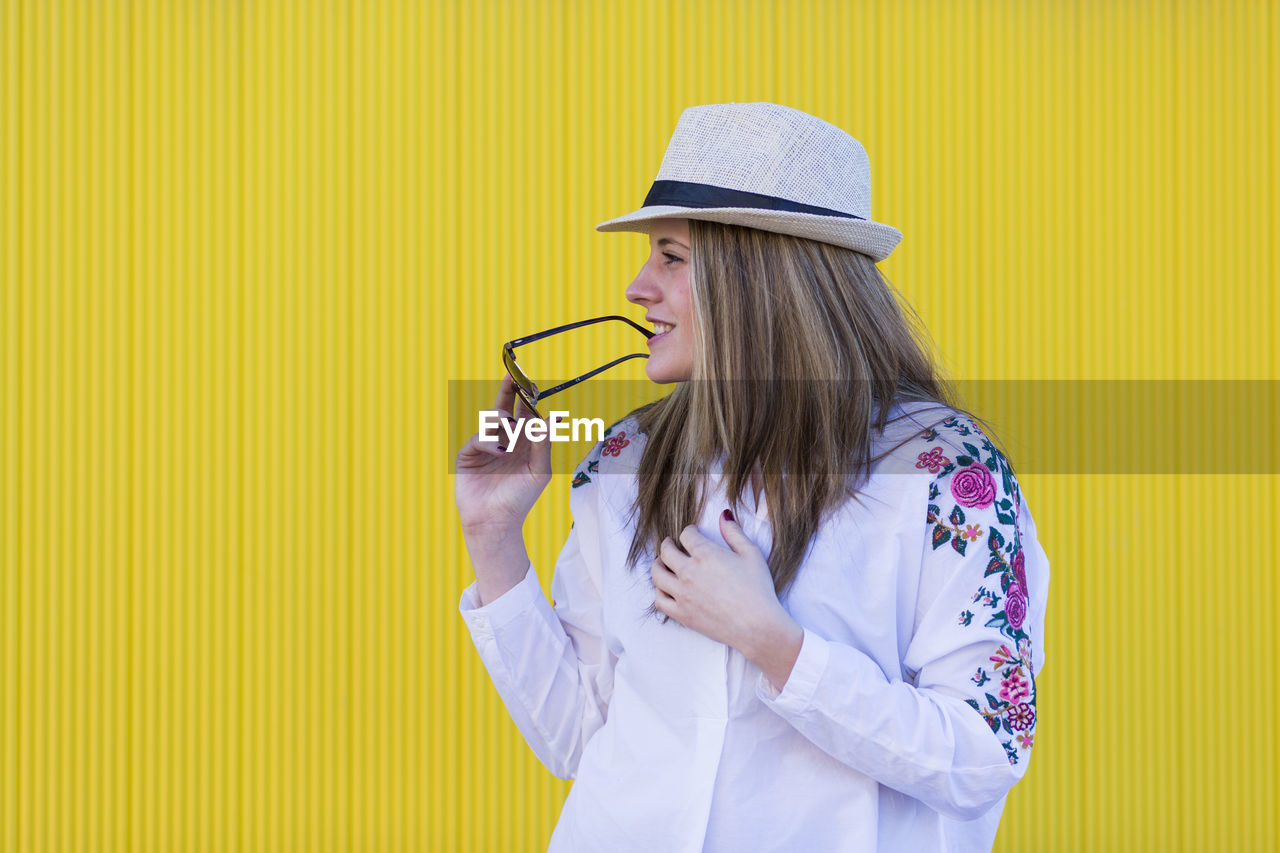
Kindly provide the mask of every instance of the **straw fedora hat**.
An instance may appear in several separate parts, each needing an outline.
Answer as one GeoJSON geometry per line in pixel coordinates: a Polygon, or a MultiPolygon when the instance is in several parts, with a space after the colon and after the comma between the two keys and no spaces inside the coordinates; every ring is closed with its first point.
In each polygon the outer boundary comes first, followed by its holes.
{"type": "Polygon", "coordinates": [[[650,220],[665,218],[683,218],[720,222],[813,239],[862,252],[878,262],[887,257],[903,237],[896,228],[872,220],[870,208],[870,164],[865,148],[844,130],[799,110],[769,102],[700,105],[686,109],[679,119],[649,193],[640,209],[597,225],[595,230],[648,232],[650,220]]]}

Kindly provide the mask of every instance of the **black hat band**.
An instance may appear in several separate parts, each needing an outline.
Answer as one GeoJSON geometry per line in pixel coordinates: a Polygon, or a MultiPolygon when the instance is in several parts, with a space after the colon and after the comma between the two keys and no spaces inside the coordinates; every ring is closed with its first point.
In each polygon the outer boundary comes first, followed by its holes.
{"type": "Polygon", "coordinates": [[[654,182],[643,203],[644,207],[668,205],[695,208],[750,208],[800,213],[864,220],[865,218],[844,212],[796,202],[778,197],[725,188],[707,184],[680,181],[660,180],[654,182]]]}

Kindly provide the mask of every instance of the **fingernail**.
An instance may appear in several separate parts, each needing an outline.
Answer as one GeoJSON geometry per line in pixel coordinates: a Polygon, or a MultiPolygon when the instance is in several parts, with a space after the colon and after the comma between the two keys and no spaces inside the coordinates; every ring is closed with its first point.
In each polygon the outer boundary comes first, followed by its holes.
{"type": "Polygon", "coordinates": [[[735,521],[734,517],[730,510],[727,507],[722,514],[723,519],[731,522],[735,521]]]}
{"type": "Polygon", "coordinates": [[[497,448],[500,452],[507,453],[507,448],[503,445],[499,444],[498,443],[497,448]]]}

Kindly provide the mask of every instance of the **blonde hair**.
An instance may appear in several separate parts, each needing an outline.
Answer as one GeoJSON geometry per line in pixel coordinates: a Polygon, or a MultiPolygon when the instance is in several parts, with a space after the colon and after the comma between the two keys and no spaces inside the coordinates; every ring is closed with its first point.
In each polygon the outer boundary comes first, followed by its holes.
{"type": "Polygon", "coordinates": [[[930,358],[926,338],[908,323],[891,286],[868,255],[821,242],[738,226],[691,220],[691,292],[697,327],[693,380],[681,383],[667,396],[634,412],[647,441],[639,467],[636,528],[629,554],[629,565],[701,517],[709,465],[722,454],[725,487],[731,509],[738,508],[755,469],[761,474],[773,534],[769,565],[779,597],[789,588],[824,517],[857,492],[871,465],[897,447],[870,458],[872,426],[883,431],[894,403],[929,400],[949,409],[938,421],[959,411],[986,428],[986,424],[956,405],[956,394],[930,358]]]}

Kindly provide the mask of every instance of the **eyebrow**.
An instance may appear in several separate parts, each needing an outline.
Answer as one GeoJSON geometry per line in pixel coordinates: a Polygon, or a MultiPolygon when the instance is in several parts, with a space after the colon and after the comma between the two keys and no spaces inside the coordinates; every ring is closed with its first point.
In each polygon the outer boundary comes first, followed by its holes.
{"type": "Polygon", "coordinates": [[[658,240],[656,245],[661,248],[669,244],[673,244],[679,246],[688,250],[689,247],[682,243],[671,238],[662,238],[658,240]]]}

